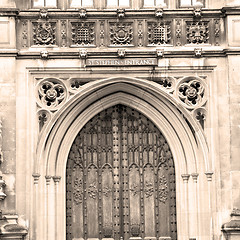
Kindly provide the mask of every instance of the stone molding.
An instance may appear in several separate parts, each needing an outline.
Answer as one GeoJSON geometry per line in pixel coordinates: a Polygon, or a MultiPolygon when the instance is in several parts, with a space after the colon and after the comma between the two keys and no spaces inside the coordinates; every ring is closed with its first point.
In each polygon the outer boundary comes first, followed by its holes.
{"type": "Polygon", "coordinates": [[[2,240],[9,239],[20,240],[24,238],[24,236],[26,236],[28,232],[28,230],[26,227],[19,224],[18,223],[18,216],[16,215],[11,215],[5,214],[1,216],[0,221],[0,237],[2,240]]]}

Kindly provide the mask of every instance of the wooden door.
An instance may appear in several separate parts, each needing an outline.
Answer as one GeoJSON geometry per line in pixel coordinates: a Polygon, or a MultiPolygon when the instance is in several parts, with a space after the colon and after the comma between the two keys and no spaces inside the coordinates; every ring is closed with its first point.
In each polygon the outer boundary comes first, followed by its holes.
{"type": "Polygon", "coordinates": [[[66,173],[66,218],[67,240],[97,238],[130,239],[177,239],[176,224],[175,172],[173,159],[169,146],[164,137],[152,122],[140,113],[128,107],[121,105],[117,105],[100,113],[90,120],[78,134],[71,148],[68,159],[66,173]]]}

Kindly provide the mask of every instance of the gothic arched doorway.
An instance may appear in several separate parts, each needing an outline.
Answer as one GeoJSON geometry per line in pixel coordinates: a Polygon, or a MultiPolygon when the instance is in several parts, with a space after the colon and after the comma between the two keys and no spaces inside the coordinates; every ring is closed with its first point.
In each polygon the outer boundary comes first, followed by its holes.
{"type": "Polygon", "coordinates": [[[68,157],[66,175],[66,218],[67,240],[95,238],[131,239],[177,239],[176,210],[175,171],[173,158],[167,141],[155,125],[142,114],[128,107],[121,105],[116,105],[96,115],[83,127],[75,139],[72,146],[68,157]]]}

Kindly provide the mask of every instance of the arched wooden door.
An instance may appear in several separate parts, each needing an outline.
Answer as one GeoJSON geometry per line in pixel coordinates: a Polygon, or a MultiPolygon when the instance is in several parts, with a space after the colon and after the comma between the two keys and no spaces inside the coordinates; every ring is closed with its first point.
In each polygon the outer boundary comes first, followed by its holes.
{"type": "Polygon", "coordinates": [[[68,159],[66,174],[66,219],[67,240],[75,240],[95,238],[132,239],[177,239],[176,214],[175,172],[173,159],[169,146],[164,137],[152,122],[139,112],[123,105],[116,105],[98,114],[90,120],[78,134],[71,148],[68,159]]]}

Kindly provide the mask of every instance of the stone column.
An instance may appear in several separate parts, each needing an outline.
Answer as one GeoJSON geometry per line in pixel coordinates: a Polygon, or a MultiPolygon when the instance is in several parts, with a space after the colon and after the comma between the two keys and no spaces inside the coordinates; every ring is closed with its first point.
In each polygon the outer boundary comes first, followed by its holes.
{"type": "Polygon", "coordinates": [[[184,205],[185,212],[184,210],[185,218],[185,222],[186,223],[182,224],[186,226],[185,230],[186,228],[184,235],[187,240],[189,237],[189,210],[188,193],[188,182],[190,175],[188,174],[182,174],[182,178],[184,183],[184,191],[185,207],[184,205]]]}

